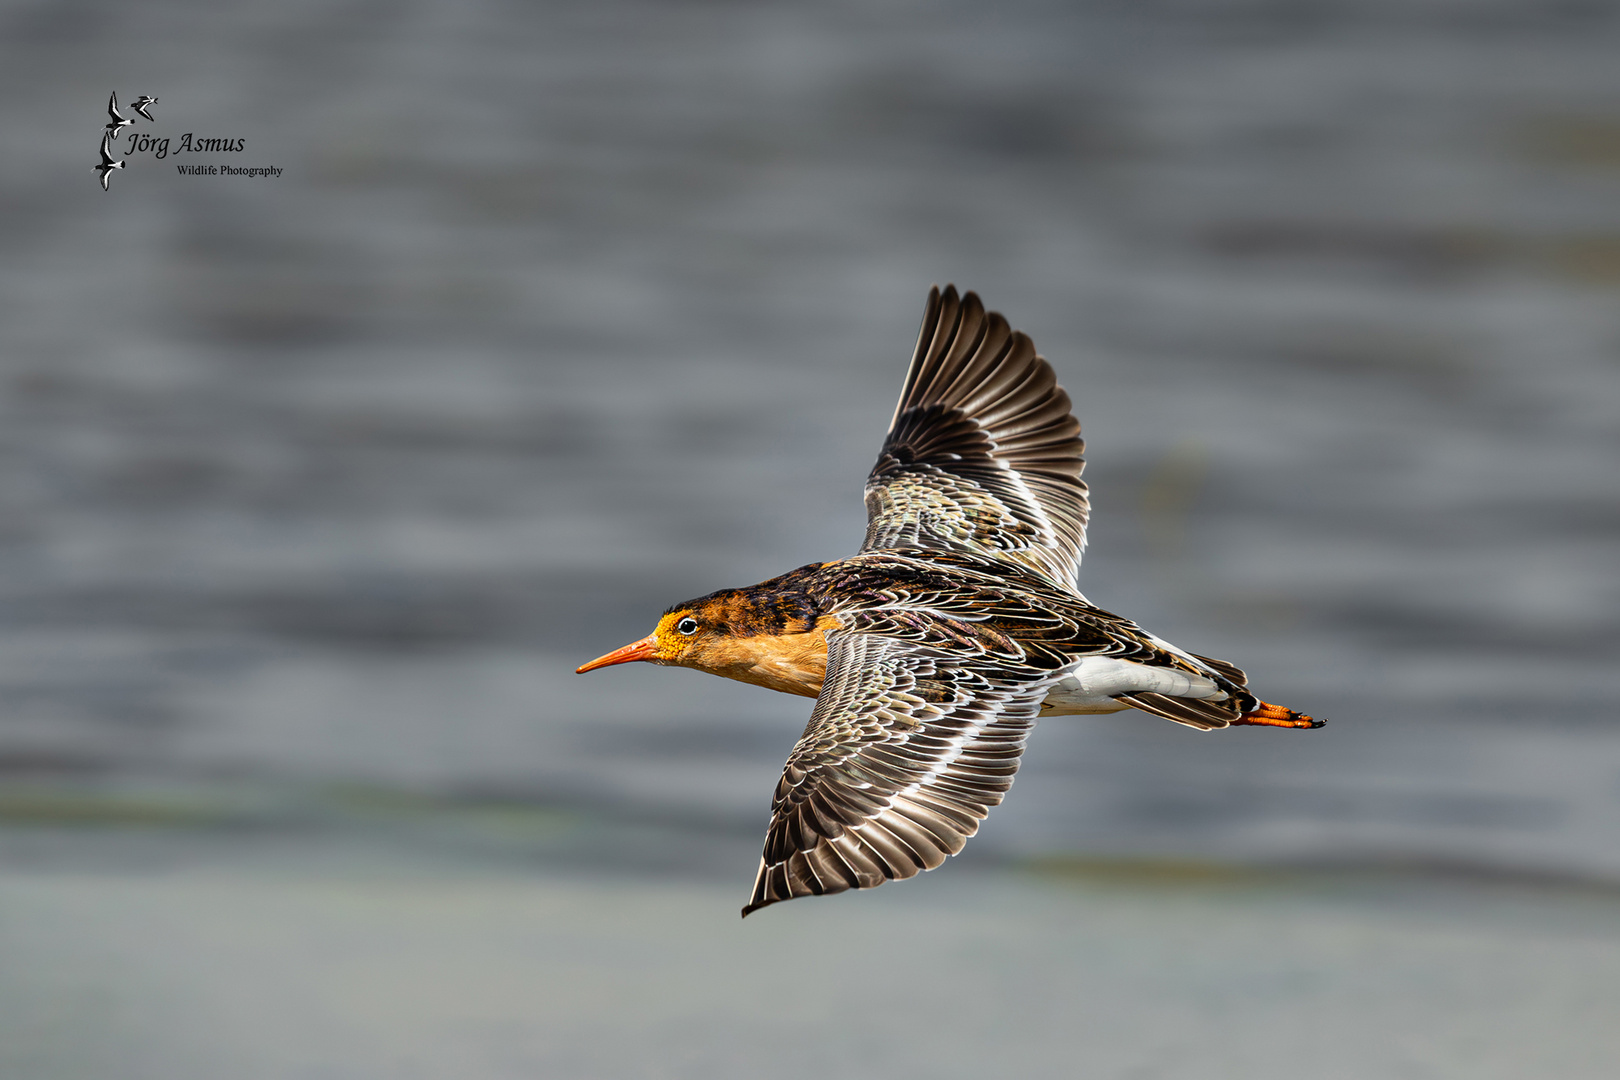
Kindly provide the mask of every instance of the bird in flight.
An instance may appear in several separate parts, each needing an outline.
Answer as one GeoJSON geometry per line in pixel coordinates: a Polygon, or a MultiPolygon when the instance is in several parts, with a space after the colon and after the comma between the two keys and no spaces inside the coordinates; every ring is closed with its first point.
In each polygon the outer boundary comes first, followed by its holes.
{"type": "Polygon", "coordinates": [[[111,133],[106,133],[103,138],[100,149],[101,162],[94,167],[100,178],[101,185],[105,191],[109,190],[109,179],[111,171],[124,168],[125,162],[111,157],[110,148],[111,133]]]}
{"type": "Polygon", "coordinates": [[[118,109],[116,98],[116,92],[112,92],[109,99],[108,112],[111,120],[104,126],[109,136],[117,137],[122,128],[133,125],[134,121],[121,115],[118,109]]]}
{"type": "Polygon", "coordinates": [[[146,95],[141,95],[136,101],[132,103],[132,108],[136,112],[149,121],[155,121],[155,117],[149,112],[149,107],[157,102],[158,98],[146,95]]]}
{"type": "Polygon", "coordinates": [[[960,849],[1009,790],[1033,724],[1039,716],[1141,710],[1199,730],[1246,726],[1317,728],[1323,722],[1255,697],[1242,670],[1225,661],[1192,654],[1089,602],[1075,586],[1090,511],[1079,426],[1047,360],[998,313],[986,312],[977,294],[931,289],[918,341],[889,430],[864,490],[869,523],[862,549],[851,557],[802,567],[756,585],[722,590],[668,607],[650,635],[578,667],[579,673],[633,661],[683,666],[817,700],[777,784],[761,863],[743,916],[778,901],[876,886],[935,868],[960,849]]]}

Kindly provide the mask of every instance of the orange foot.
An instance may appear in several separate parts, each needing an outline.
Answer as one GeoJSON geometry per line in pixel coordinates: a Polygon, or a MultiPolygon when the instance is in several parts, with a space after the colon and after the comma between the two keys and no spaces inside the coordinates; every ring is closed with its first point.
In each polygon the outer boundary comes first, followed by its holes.
{"type": "Polygon", "coordinates": [[[1261,702],[1257,708],[1230,722],[1232,726],[1266,726],[1286,728],[1313,729],[1322,727],[1325,722],[1285,707],[1261,702]]]}

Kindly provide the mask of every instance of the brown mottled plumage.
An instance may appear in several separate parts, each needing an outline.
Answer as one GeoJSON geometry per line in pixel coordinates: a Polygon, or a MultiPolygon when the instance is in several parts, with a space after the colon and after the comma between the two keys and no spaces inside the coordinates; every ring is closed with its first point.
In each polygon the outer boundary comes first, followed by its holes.
{"type": "Polygon", "coordinates": [[[1318,727],[1320,721],[1256,699],[1241,668],[1186,652],[1089,603],[1074,587],[1089,514],[1079,427],[1050,367],[999,314],[985,312],[977,296],[932,290],[919,341],[887,438],[867,483],[868,532],[860,553],[848,559],[812,564],[751,587],[723,590],[668,608],[651,635],[580,667],[579,672],[635,660],[680,665],[818,700],[777,786],[761,866],[745,914],[779,900],[870,887],[933,868],[958,851],[1009,788],[1036,716],[1139,709],[1202,730],[1235,726],[1318,727]]]}

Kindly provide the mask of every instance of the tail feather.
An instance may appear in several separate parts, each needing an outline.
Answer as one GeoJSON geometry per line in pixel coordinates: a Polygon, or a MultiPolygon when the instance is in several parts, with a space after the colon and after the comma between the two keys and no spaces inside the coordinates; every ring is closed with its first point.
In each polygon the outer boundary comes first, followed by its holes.
{"type": "Polygon", "coordinates": [[[1305,729],[1321,728],[1324,722],[1294,710],[1260,701],[1247,688],[1247,675],[1243,670],[1223,660],[1192,654],[1182,654],[1201,664],[1224,693],[1222,698],[1197,698],[1179,697],[1146,691],[1118,695],[1116,699],[1144,711],[1202,731],[1233,726],[1262,726],[1305,729]]]}
{"type": "Polygon", "coordinates": [[[1184,698],[1146,691],[1117,695],[1115,699],[1141,710],[1184,725],[1207,731],[1228,726],[1238,720],[1243,712],[1244,702],[1230,695],[1224,700],[1184,698]]]}
{"type": "Polygon", "coordinates": [[[1199,662],[1239,687],[1246,687],[1248,682],[1246,672],[1227,661],[1195,654],[1189,654],[1199,662]]]}

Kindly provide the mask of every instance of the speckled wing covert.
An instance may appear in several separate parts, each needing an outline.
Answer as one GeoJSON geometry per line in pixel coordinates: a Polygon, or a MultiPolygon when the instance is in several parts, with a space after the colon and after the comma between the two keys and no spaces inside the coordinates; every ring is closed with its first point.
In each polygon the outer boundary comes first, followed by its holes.
{"type": "Polygon", "coordinates": [[[774,796],[772,818],[753,894],[742,915],[781,900],[871,887],[936,867],[961,848],[1008,789],[1050,681],[1050,672],[1034,669],[969,637],[964,624],[911,611],[901,616],[908,624],[905,638],[859,630],[862,615],[870,615],[882,630],[893,613],[873,612],[843,617],[849,631],[830,631],[827,677],[806,729],[789,758],[774,796]]]}
{"type": "Polygon", "coordinates": [[[862,551],[901,548],[972,552],[1034,568],[1072,591],[1084,546],[1089,507],[1086,485],[1081,481],[1083,445],[1069,399],[1027,335],[1012,330],[1000,313],[987,312],[973,291],[959,299],[954,286],[931,290],[918,342],[885,443],[864,489],[870,521],[862,551]]]}

